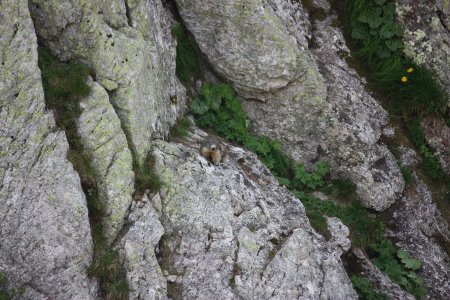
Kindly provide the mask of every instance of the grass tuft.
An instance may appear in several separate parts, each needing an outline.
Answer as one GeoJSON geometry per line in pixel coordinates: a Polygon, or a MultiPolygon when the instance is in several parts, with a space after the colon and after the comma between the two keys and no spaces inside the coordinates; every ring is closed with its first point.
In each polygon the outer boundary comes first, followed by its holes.
{"type": "Polygon", "coordinates": [[[189,118],[184,117],[177,120],[170,130],[170,140],[176,140],[184,138],[188,136],[193,124],[189,118]]]}
{"type": "Polygon", "coordinates": [[[156,160],[153,154],[149,153],[142,164],[139,164],[135,159],[133,163],[134,164],[135,176],[135,200],[139,201],[146,190],[153,192],[158,191],[162,186],[162,182],[158,174],[154,171],[154,167],[156,160]]]}

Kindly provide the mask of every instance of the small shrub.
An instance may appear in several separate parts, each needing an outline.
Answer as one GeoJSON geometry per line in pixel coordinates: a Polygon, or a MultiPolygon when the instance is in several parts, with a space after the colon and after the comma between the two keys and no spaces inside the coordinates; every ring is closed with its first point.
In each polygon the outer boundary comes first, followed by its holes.
{"type": "Polygon", "coordinates": [[[348,201],[349,201],[356,198],[356,185],[352,180],[348,179],[336,179],[331,181],[331,184],[328,184],[327,186],[322,189],[322,191],[329,195],[335,196],[336,197],[341,200],[348,201]]]}
{"type": "Polygon", "coordinates": [[[126,273],[123,267],[119,254],[115,251],[110,249],[102,248],[102,251],[97,251],[96,256],[94,261],[88,269],[87,272],[90,277],[94,277],[100,279],[102,293],[106,299],[128,299],[128,292],[129,288],[126,279],[126,273]]]}
{"type": "Polygon", "coordinates": [[[396,248],[390,240],[385,240],[378,243],[369,245],[371,249],[376,252],[376,256],[373,260],[374,265],[387,274],[390,278],[392,280],[401,286],[404,290],[413,295],[418,299],[424,299],[427,291],[423,279],[415,272],[421,267],[421,263],[419,260],[412,258],[408,252],[396,248]]]}
{"type": "Polygon", "coordinates": [[[191,120],[185,117],[177,120],[170,130],[170,138],[171,140],[175,140],[187,137],[191,129],[192,125],[191,120]]]}
{"type": "Polygon", "coordinates": [[[389,299],[387,295],[383,293],[377,293],[374,289],[372,284],[369,279],[363,277],[357,276],[352,276],[351,281],[354,288],[358,294],[358,299],[363,300],[387,300],[389,299]]]}
{"type": "Polygon", "coordinates": [[[313,191],[324,186],[325,184],[325,178],[329,172],[329,167],[327,163],[323,161],[316,163],[314,172],[309,172],[305,171],[303,164],[295,164],[294,172],[294,176],[291,182],[292,188],[297,190],[308,191],[313,191]]]}
{"type": "Polygon", "coordinates": [[[192,76],[196,76],[200,75],[202,71],[197,53],[198,53],[195,43],[189,35],[185,27],[180,23],[179,23],[172,29],[172,33],[176,36],[177,43],[176,54],[176,72],[179,79],[186,82],[186,81],[190,80],[192,76]]]}
{"type": "MultiPolygon", "coordinates": [[[[145,190],[149,190],[153,192],[157,191],[162,187],[162,182],[158,175],[154,170],[155,158],[150,152],[145,159],[143,164],[139,164],[136,160],[134,160],[135,180],[135,186],[136,194],[139,194],[139,199],[143,194],[145,190]]],[[[135,200],[141,200],[137,199],[135,200]]]]}

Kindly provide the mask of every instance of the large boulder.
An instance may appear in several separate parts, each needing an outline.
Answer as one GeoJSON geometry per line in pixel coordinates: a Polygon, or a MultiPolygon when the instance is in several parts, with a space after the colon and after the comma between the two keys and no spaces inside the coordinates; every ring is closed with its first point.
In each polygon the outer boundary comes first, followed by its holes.
{"type": "MultiPolygon", "coordinates": [[[[245,99],[244,106],[252,122],[254,131],[282,141],[286,152],[297,161],[310,165],[321,159],[329,161],[332,167],[332,176],[350,177],[357,185],[359,194],[365,206],[380,211],[389,207],[402,192],[404,185],[399,168],[390,152],[379,141],[382,129],[387,123],[387,113],[370,95],[364,88],[364,80],[349,67],[342,56],[349,53],[340,29],[333,26],[335,18],[332,14],[323,20],[310,25],[307,13],[299,2],[272,0],[228,1],[218,0],[198,1],[176,0],[181,17],[217,73],[233,84],[239,94],[245,99]]],[[[314,5],[327,9],[323,2],[314,5]]]]}
{"type": "Polygon", "coordinates": [[[40,41],[62,60],[80,59],[94,69],[97,81],[109,92],[111,102],[122,123],[122,126],[139,161],[143,162],[151,147],[151,139],[157,137],[167,137],[170,127],[184,110],[185,90],[175,75],[176,59],[176,44],[171,34],[172,21],[159,0],[119,1],[121,0],[107,1],[96,0],[91,1],[65,0],[61,1],[30,0],[30,8],[40,41]]]}
{"type": "Polygon", "coordinates": [[[6,289],[14,288],[23,291],[20,299],[94,299],[96,294],[96,283],[87,277],[86,270],[92,260],[93,248],[90,232],[86,199],[81,188],[80,179],[67,158],[68,144],[64,133],[57,129],[51,113],[45,111],[44,95],[38,66],[37,41],[26,0],[8,0],[0,2],[0,190],[0,272],[6,279],[6,289]]]}
{"type": "MultiPolygon", "coordinates": [[[[198,148],[205,133],[199,132],[181,143],[170,143],[155,140],[154,152],[156,163],[155,167],[164,182],[164,187],[159,193],[132,208],[130,216],[131,227],[123,240],[128,278],[135,299],[160,299],[166,296],[175,299],[267,299],[271,298],[288,299],[353,299],[357,298],[340,260],[342,249],[348,249],[345,230],[341,225],[333,231],[333,238],[329,243],[311,228],[302,205],[287,189],[278,185],[277,181],[255,155],[236,147],[228,146],[228,159],[219,166],[213,165],[198,153],[198,148]],[[156,253],[158,265],[155,260],[154,246],[159,242],[156,253]]],[[[334,221],[333,228],[340,225],[334,221]]]]}
{"type": "Polygon", "coordinates": [[[132,156],[128,146],[126,137],[121,127],[120,121],[109,101],[108,95],[101,85],[89,79],[89,85],[91,89],[91,93],[80,102],[80,107],[84,110],[77,121],[78,133],[86,150],[92,158],[92,166],[94,169],[96,181],[98,189],[99,199],[103,204],[105,211],[103,222],[104,233],[109,244],[113,241],[122,227],[129,208],[131,204],[134,190],[134,177],[132,156]]]}

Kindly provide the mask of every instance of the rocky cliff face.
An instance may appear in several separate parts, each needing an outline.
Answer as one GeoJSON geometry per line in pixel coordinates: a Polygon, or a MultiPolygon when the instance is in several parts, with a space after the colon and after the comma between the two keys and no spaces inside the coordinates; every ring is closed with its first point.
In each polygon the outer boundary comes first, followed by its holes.
{"type": "Polygon", "coordinates": [[[30,8],[36,27],[37,33],[41,38],[42,42],[63,60],[75,58],[80,59],[94,69],[97,82],[109,93],[109,99],[121,121],[121,125],[127,135],[129,146],[135,151],[137,159],[142,162],[150,150],[152,138],[167,137],[169,129],[183,109],[185,98],[184,89],[175,76],[175,44],[170,32],[171,22],[160,1],[84,1],[37,1],[30,1],[30,8]]]}
{"type": "Polygon", "coordinates": [[[0,74],[0,224],[0,271],[4,275],[8,287],[21,288],[26,292],[21,296],[25,299],[96,299],[96,283],[88,278],[85,271],[92,259],[92,244],[85,196],[81,188],[79,177],[67,159],[68,144],[64,133],[57,129],[51,113],[45,110],[44,97],[38,65],[37,42],[32,21],[28,9],[28,2],[24,1],[1,1],[0,6],[0,61],[1,65],[0,74]]]}
{"type": "MultiPolygon", "coordinates": [[[[195,129],[189,138],[176,142],[163,141],[176,119],[186,111],[186,91],[176,76],[176,42],[171,32],[175,19],[160,0],[78,1],[0,0],[0,207],[0,271],[6,279],[1,288],[24,288],[23,299],[97,299],[101,297],[98,280],[87,277],[86,270],[92,261],[93,249],[86,199],[77,174],[67,159],[68,145],[65,134],[56,128],[51,111],[46,110],[37,57],[37,39],[61,60],[80,60],[92,69],[92,77],[87,80],[92,92],[80,102],[82,113],[76,121],[76,130],[94,168],[99,198],[105,207],[102,223],[108,245],[119,253],[129,287],[129,299],[357,299],[340,257],[351,246],[348,228],[337,218],[327,218],[329,236],[325,238],[312,229],[301,202],[275,179],[255,155],[241,148],[229,145],[227,159],[217,167],[198,154],[198,147],[205,133],[195,129]],[[142,165],[151,151],[155,158],[154,170],[160,175],[164,186],[157,192],[142,191],[142,199],[136,199],[137,166],[142,165]]],[[[351,55],[340,28],[336,26],[337,17],[326,1],[308,1],[308,10],[299,1],[259,0],[237,1],[208,0],[196,1],[175,0],[181,20],[193,35],[208,64],[220,80],[231,83],[241,97],[255,133],[279,139],[286,153],[296,160],[310,166],[319,160],[329,161],[333,178],[349,177],[356,183],[359,196],[366,207],[379,211],[387,210],[389,228],[385,234],[424,263],[421,272],[429,288],[429,299],[448,298],[450,268],[444,246],[450,237],[448,226],[434,202],[429,187],[417,177],[407,190],[397,161],[380,139],[388,124],[388,114],[365,87],[365,80],[350,67],[345,58],[351,55]]],[[[434,45],[448,37],[448,8],[445,1],[437,2],[435,11],[422,10],[419,17],[429,20],[426,37],[434,45]]],[[[364,271],[380,290],[385,290],[393,299],[413,299],[374,266],[361,250],[353,249],[364,271]]],[[[426,136],[448,170],[448,126],[426,119],[426,136]]],[[[405,32],[405,42],[437,72],[442,83],[447,85],[446,64],[433,60],[422,43],[425,38],[405,32]]],[[[407,1],[398,1],[398,18],[410,27],[413,21],[407,17],[407,1]]],[[[444,45],[436,57],[446,59],[444,45]]],[[[413,165],[405,158],[401,165],[413,165]]]]}
{"type": "Polygon", "coordinates": [[[404,186],[398,167],[386,147],[378,143],[382,127],[386,125],[386,112],[364,89],[362,80],[339,55],[348,51],[342,33],[331,25],[336,16],[331,15],[325,20],[310,24],[308,14],[299,3],[287,1],[248,1],[244,4],[229,5],[227,1],[216,0],[196,2],[177,0],[182,18],[216,71],[234,86],[240,95],[246,99],[244,106],[254,125],[254,131],[282,141],[285,149],[290,156],[299,161],[308,164],[324,159],[330,162],[336,175],[351,177],[357,184],[359,193],[365,205],[376,210],[384,210],[392,204],[404,186]]]}

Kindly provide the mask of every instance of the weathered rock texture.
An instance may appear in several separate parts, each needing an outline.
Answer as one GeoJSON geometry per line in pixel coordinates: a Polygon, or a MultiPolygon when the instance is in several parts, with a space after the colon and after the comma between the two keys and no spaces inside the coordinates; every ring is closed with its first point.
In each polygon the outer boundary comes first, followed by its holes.
{"type": "Polygon", "coordinates": [[[145,195],[140,203],[134,202],[128,220],[130,227],[128,231],[121,241],[118,246],[125,261],[125,268],[127,272],[127,279],[130,288],[129,299],[167,299],[167,285],[166,278],[163,274],[156,256],[155,251],[164,232],[164,229],[160,222],[160,209],[161,201],[158,194],[153,197],[151,202],[145,195]]]}
{"type": "Polygon", "coordinates": [[[432,199],[432,194],[428,187],[414,174],[415,183],[407,188],[403,197],[394,205],[389,210],[390,217],[388,223],[387,236],[391,238],[395,241],[397,246],[411,253],[412,256],[418,259],[422,262],[422,267],[419,273],[423,278],[428,288],[428,295],[429,299],[448,299],[450,296],[450,262],[449,257],[442,247],[443,243],[448,244],[450,240],[450,234],[447,222],[444,220],[432,199]]]}
{"type": "MultiPolygon", "coordinates": [[[[397,164],[385,146],[377,144],[383,127],[386,123],[387,114],[375,100],[364,89],[362,80],[339,55],[348,51],[340,31],[332,26],[334,18],[330,17],[321,22],[317,21],[312,28],[307,15],[299,2],[273,0],[231,1],[214,0],[202,1],[176,0],[182,18],[216,71],[234,86],[240,95],[247,99],[244,105],[253,125],[253,131],[281,140],[287,153],[295,159],[308,165],[320,159],[327,159],[332,165],[333,175],[351,177],[358,184],[358,191],[365,205],[376,210],[384,210],[392,204],[403,189],[404,185],[397,164]],[[308,43],[312,33],[314,39],[308,43]]],[[[327,7],[318,2],[320,8],[327,7]]]]}
{"type": "Polygon", "coordinates": [[[25,288],[25,292],[20,299],[93,299],[95,294],[95,283],[86,277],[86,268],[91,261],[92,249],[86,200],[81,187],[79,177],[67,159],[68,145],[64,133],[57,130],[51,113],[45,111],[44,95],[38,66],[37,41],[26,0],[8,0],[0,2],[0,175],[0,272],[5,275],[7,288],[25,288]]]}
{"type": "Polygon", "coordinates": [[[104,224],[105,235],[110,244],[117,235],[123,225],[126,214],[131,203],[134,190],[134,177],[132,156],[128,146],[126,137],[121,127],[120,121],[109,101],[108,93],[98,83],[94,82],[90,79],[89,85],[91,89],[90,95],[85,98],[79,103],[83,111],[77,122],[78,132],[85,148],[92,158],[92,166],[94,169],[100,200],[103,204],[105,209],[104,224]]]}
{"type": "Polygon", "coordinates": [[[421,126],[428,144],[432,149],[434,153],[439,159],[441,165],[450,177],[450,127],[446,125],[442,119],[430,116],[421,121],[421,126]]]}
{"type": "MultiPolygon", "coordinates": [[[[405,54],[419,64],[427,66],[435,72],[443,87],[450,93],[450,4],[448,0],[435,0],[431,1],[423,0],[396,0],[396,8],[398,20],[405,26],[404,37],[404,50],[405,54]]],[[[449,108],[450,106],[450,97],[449,99],[449,108]]]]}
{"type": "Polygon", "coordinates": [[[67,0],[59,1],[31,0],[30,7],[38,35],[41,41],[63,60],[78,58],[93,68],[96,74],[96,79],[110,94],[110,99],[121,121],[133,149],[141,163],[149,151],[152,138],[167,136],[169,128],[184,109],[185,95],[184,89],[175,76],[175,43],[171,34],[170,19],[159,0],[120,1],[122,0],[104,1],[99,0],[85,1],[67,0]]]}
{"type": "Polygon", "coordinates": [[[164,229],[164,235],[159,243],[157,257],[167,283],[167,297],[188,299],[357,299],[340,261],[340,256],[347,243],[345,229],[333,219],[334,237],[330,243],[313,231],[306,217],[302,204],[286,188],[278,186],[277,181],[254,155],[239,148],[230,147],[228,160],[219,166],[212,165],[197,152],[202,136],[196,135],[184,143],[155,142],[156,169],[165,183],[164,188],[149,202],[145,202],[141,211],[136,211],[134,222],[124,240],[129,273],[129,280],[134,295],[140,294],[144,298],[165,295],[166,284],[153,257],[153,249],[162,233],[158,217],[164,229]]]}

